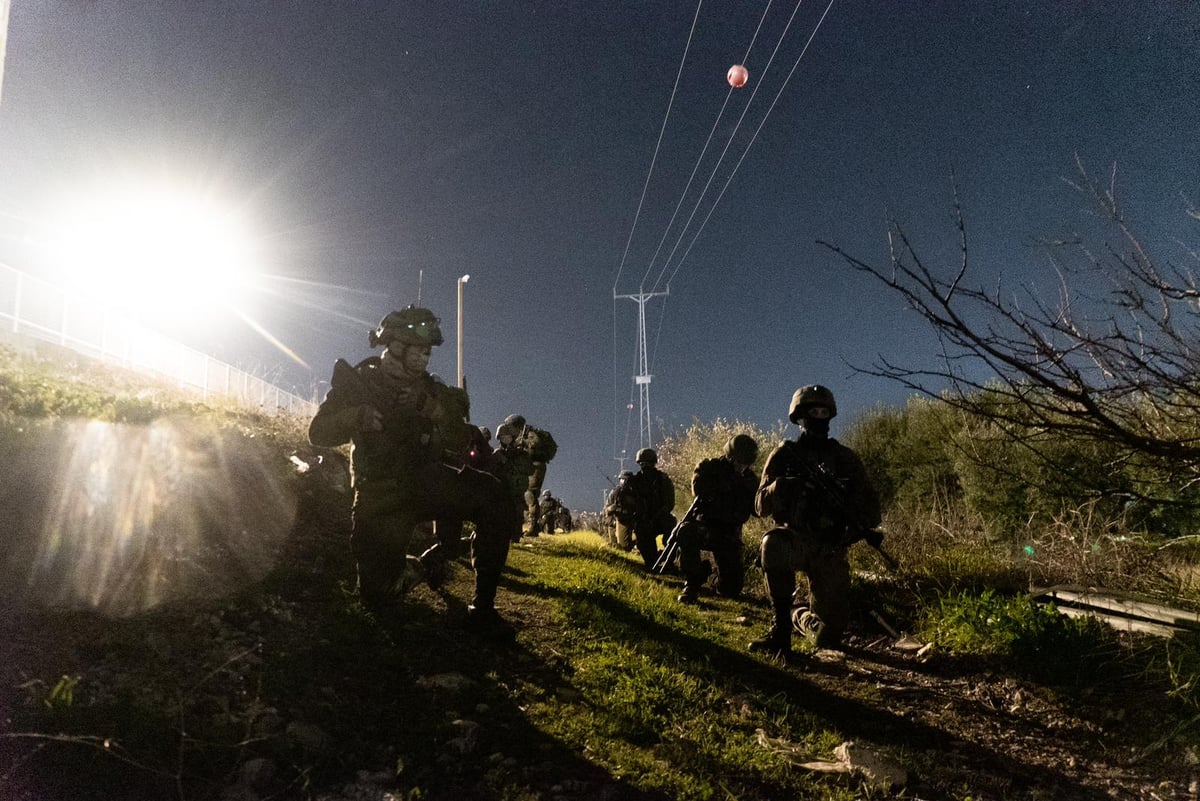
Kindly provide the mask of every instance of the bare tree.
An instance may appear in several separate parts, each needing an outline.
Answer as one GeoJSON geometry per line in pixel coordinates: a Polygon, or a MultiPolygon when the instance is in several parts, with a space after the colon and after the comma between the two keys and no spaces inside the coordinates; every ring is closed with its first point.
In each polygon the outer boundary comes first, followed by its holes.
{"type": "MultiPolygon", "coordinates": [[[[889,222],[890,262],[885,266],[872,265],[827,242],[820,242],[851,266],[894,290],[929,323],[941,343],[941,354],[933,365],[902,366],[881,355],[871,367],[854,367],[865,374],[884,377],[985,418],[1036,453],[1047,441],[1071,438],[1103,445],[1121,461],[1137,465],[1141,489],[1114,481],[1096,491],[1130,493],[1161,502],[1175,500],[1200,477],[1200,290],[1194,269],[1200,262],[1195,251],[1186,251],[1192,267],[1156,260],[1136,235],[1116,198],[1115,165],[1107,187],[1093,181],[1077,158],[1078,180],[1069,182],[1093,204],[1112,241],[1094,252],[1081,234],[1042,243],[1056,269],[1058,296],[1048,303],[1028,284],[1011,294],[998,282],[992,289],[973,284],[967,234],[955,181],[953,194],[961,259],[947,269],[935,269],[922,260],[899,223],[889,222]]],[[[1195,208],[1187,214],[1200,221],[1195,208]]]]}

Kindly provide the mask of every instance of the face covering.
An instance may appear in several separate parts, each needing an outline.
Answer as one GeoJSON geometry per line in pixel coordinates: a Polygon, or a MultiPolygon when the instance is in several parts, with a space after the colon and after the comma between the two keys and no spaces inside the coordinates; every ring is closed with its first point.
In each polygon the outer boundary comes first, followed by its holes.
{"type": "Polygon", "coordinates": [[[801,440],[824,440],[828,438],[830,423],[830,419],[823,419],[803,418],[801,426],[801,440]]]}

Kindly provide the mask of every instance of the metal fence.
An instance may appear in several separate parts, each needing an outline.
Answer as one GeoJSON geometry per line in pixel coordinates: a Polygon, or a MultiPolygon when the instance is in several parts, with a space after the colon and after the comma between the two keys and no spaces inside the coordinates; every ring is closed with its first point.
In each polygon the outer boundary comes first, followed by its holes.
{"type": "Polygon", "coordinates": [[[177,342],[170,340],[108,310],[97,309],[95,305],[52,284],[0,263],[0,322],[12,333],[54,343],[108,363],[168,378],[182,388],[200,393],[204,398],[216,396],[235,400],[248,407],[272,413],[287,413],[310,416],[317,410],[314,403],[177,342]]]}

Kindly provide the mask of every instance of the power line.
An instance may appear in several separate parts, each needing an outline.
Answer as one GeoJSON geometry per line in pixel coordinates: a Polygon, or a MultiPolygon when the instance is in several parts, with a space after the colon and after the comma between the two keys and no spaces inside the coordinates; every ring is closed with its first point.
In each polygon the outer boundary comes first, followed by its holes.
{"type": "MultiPolygon", "coordinates": [[[[731,85],[726,94],[725,99],[715,119],[686,184],[681,193],[672,215],[665,228],[657,248],[648,263],[640,287],[644,288],[646,280],[649,276],[674,223],[695,177],[701,165],[718,126],[735,88],[731,85]]],[[[742,63],[746,62],[764,22],[771,5],[770,0],[767,4],[757,26],[750,43],[743,58],[742,63]]],[[[651,289],[658,289],[658,279],[651,289]]],[[[737,127],[730,135],[731,139],[736,134],[737,127]]],[[[753,94],[747,105],[747,109],[753,100],[753,94]]],[[[686,224],[680,236],[687,230],[686,224]]],[[[721,164],[719,160],[714,170],[721,164]]]]}
{"type": "Polygon", "coordinates": [[[778,102],[780,97],[823,23],[835,0],[831,0],[813,30],[767,111],[721,190],[701,225],[694,236],[667,282],[668,287],[689,253],[733,179],[768,118],[778,102]]]}
{"type": "MultiPolygon", "coordinates": [[[[662,146],[664,136],[696,29],[701,6],[698,2],[649,169],[613,286],[614,302],[613,325],[614,378],[617,370],[616,328],[617,324],[616,299],[630,299],[638,304],[637,372],[634,378],[639,394],[639,438],[643,448],[651,444],[649,386],[652,379],[651,366],[654,360],[647,351],[646,304],[651,298],[668,296],[671,283],[677,275],[774,109],[832,7],[834,0],[830,0],[773,100],[680,258],[668,274],[668,268],[683,242],[761,87],[804,1],[798,0],[749,98],[673,246],[648,292],[646,284],[708,151],[733,91],[732,85],[718,113],[655,251],[648,263],[637,293],[618,295],[617,290],[646,198],[649,186],[662,146]]],[[[745,53],[743,64],[747,61],[772,5],[768,1],[745,53]]],[[[655,356],[660,341],[665,315],[665,299],[654,342],[655,356]]],[[[629,419],[627,415],[625,444],[627,444],[629,419]]]]}
{"type": "MultiPolygon", "coordinates": [[[[617,350],[616,345],[617,315],[616,311],[617,289],[640,216],[670,115],[694,35],[703,0],[698,0],[692,22],[664,117],[636,211],[613,285],[613,323],[614,395],[614,406],[617,397],[615,377],[617,373],[617,350]]],[[[627,413],[625,447],[628,443],[628,428],[629,416],[627,413]]],[[[621,454],[621,466],[624,467],[624,458],[627,448],[623,447],[621,454]]],[[[644,329],[639,342],[644,343],[644,329]]],[[[644,304],[639,304],[640,309],[644,309],[644,304]]],[[[639,348],[644,353],[644,344],[639,348]]],[[[646,405],[648,415],[648,395],[646,405]]]]}
{"type": "Polygon", "coordinates": [[[703,0],[699,0],[680,64],[652,158],[635,215],[614,283],[613,290],[615,296],[617,288],[635,231],[653,172],[674,101],[692,41],[703,0]]]}
{"type": "MultiPolygon", "coordinates": [[[[761,87],[765,85],[764,80],[769,73],[776,57],[801,7],[803,0],[798,0],[783,31],[780,35],[763,71],[761,78],[755,82],[755,87],[709,176],[708,180],[697,199],[690,215],[652,288],[656,288],[661,284],[663,275],[666,274],[667,268],[683,240],[712,183],[732,144],[761,87]]],[[[668,286],[678,272],[690,248],[690,244],[683,257],[680,258],[666,283],[668,286]]],[[[694,242],[704,227],[720,199],[719,195],[692,240],[694,242]]],[[[759,123],[759,131],[774,107],[773,103],[759,123]]],[[[741,163],[741,159],[730,174],[725,185],[729,184],[741,163]]],[[[752,145],[757,134],[757,130],[746,150],[752,145]]],[[[742,160],[746,156],[743,152],[742,160]]],[[[786,87],[786,79],[783,86],[786,87]]]]}

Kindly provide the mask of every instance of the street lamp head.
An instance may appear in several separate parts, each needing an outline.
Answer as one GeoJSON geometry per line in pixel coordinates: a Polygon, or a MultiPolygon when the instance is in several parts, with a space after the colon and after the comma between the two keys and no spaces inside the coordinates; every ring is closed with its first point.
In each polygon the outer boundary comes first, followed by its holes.
{"type": "Polygon", "coordinates": [[[469,279],[469,274],[465,274],[459,279],[460,283],[467,283],[469,279]]]}

